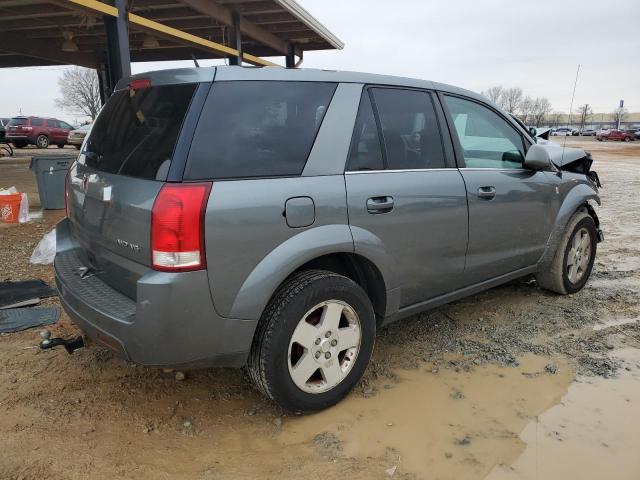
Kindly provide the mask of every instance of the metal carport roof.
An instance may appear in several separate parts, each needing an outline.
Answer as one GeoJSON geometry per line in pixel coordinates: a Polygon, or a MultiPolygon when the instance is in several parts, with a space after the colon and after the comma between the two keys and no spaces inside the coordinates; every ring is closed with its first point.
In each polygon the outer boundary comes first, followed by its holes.
{"type": "Polygon", "coordinates": [[[119,16],[118,4],[126,4],[125,20],[128,26],[129,54],[132,62],[154,61],[234,57],[241,51],[243,61],[256,65],[268,65],[272,63],[261,57],[288,56],[287,64],[291,66],[292,59],[310,50],[342,49],[344,45],[339,39],[293,0],[131,0],[101,1],[97,0],[0,0],[0,67],[11,67],[74,64],[97,69],[105,63],[108,39],[103,18],[119,16]],[[64,49],[65,39],[75,45],[78,51],[71,51],[68,41],[64,49]],[[240,38],[240,48],[235,44],[240,38]]]}

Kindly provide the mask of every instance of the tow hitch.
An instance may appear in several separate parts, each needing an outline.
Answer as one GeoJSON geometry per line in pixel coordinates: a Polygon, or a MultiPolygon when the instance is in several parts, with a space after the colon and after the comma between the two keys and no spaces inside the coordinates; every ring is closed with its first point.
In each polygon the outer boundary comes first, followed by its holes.
{"type": "Polygon", "coordinates": [[[43,330],[40,334],[42,340],[39,345],[40,349],[49,349],[58,346],[62,346],[66,349],[67,353],[72,354],[76,350],[84,347],[84,341],[82,335],[72,339],[55,338],[51,339],[51,332],[48,330],[43,330]]]}

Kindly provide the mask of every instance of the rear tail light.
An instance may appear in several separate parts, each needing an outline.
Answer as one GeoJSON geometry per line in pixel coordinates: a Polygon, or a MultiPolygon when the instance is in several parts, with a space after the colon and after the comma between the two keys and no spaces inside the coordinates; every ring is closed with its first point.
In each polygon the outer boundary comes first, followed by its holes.
{"type": "Polygon", "coordinates": [[[167,271],[188,271],[206,268],[204,232],[204,220],[207,201],[212,187],[212,183],[185,183],[181,184],[165,184],[161,189],[154,203],[152,211],[151,232],[152,267],[156,270],[167,271]]]}

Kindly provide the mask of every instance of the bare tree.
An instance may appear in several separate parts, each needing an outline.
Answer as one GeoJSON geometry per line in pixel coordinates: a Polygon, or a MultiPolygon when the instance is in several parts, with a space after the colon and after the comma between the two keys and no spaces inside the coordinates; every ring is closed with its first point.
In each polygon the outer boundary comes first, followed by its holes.
{"type": "Polygon", "coordinates": [[[531,121],[538,128],[547,116],[548,116],[552,109],[552,106],[549,100],[545,97],[537,97],[533,102],[531,121]]]}
{"type": "Polygon", "coordinates": [[[549,126],[552,127],[556,127],[560,124],[562,117],[563,114],[559,112],[555,112],[550,114],[548,118],[549,126]]]}
{"type": "Polygon", "coordinates": [[[496,104],[500,104],[500,101],[504,90],[502,86],[494,86],[489,88],[485,91],[482,91],[481,94],[486,97],[491,101],[496,104]]]}
{"type": "Polygon", "coordinates": [[[65,70],[62,76],[58,81],[59,86],[61,90],[61,97],[55,100],[58,107],[73,113],[89,116],[94,120],[99,112],[101,105],[99,86],[97,74],[94,70],[78,67],[74,67],[65,70]]]}
{"type": "Polygon", "coordinates": [[[521,102],[518,108],[518,116],[524,124],[528,124],[533,113],[534,112],[535,100],[527,96],[521,102]]]}
{"type": "Polygon", "coordinates": [[[523,96],[523,90],[519,87],[513,87],[505,90],[501,98],[501,107],[505,110],[510,113],[515,114],[520,106],[523,96]]]}
{"type": "Polygon", "coordinates": [[[627,114],[627,109],[624,107],[619,107],[621,108],[617,108],[612,112],[613,120],[617,126],[620,122],[624,121],[625,118],[627,114]]]}
{"type": "Polygon", "coordinates": [[[585,125],[593,113],[592,109],[589,104],[585,104],[581,106],[580,106],[578,110],[578,113],[580,117],[580,131],[582,131],[583,130],[585,125]]]}

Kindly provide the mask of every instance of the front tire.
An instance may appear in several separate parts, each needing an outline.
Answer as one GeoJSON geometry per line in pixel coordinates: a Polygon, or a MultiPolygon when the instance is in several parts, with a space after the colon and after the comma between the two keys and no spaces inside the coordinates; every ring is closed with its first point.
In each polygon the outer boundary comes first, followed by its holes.
{"type": "Polygon", "coordinates": [[[574,215],[567,226],[562,236],[550,267],[547,271],[536,274],[536,279],[539,286],[562,295],[575,293],[582,289],[590,276],[595,258],[597,246],[597,232],[594,220],[588,213],[581,211],[574,215]]]}
{"type": "Polygon", "coordinates": [[[362,376],[370,360],[375,340],[375,317],[372,305],[365,291],[351,279],[328,271],[318,270],[306,270],[294,274],[280,287],[267,306],[258,325],[248,362],[249,375],[258,389],[284,409],[295,412],[310,412],[324,409],[335,404],[345,397],[362,376]]]}

